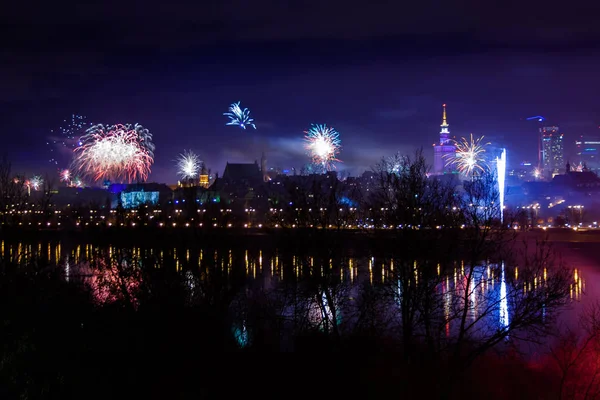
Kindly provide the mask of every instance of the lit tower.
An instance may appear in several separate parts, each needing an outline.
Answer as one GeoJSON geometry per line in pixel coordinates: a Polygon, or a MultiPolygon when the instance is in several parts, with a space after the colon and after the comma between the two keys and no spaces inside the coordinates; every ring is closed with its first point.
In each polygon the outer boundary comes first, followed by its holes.
{"type": "Polygon", "coordinates": [[[201,163],[201,168],[199,178],[199,186],[204,188],[208,188],[209,184],[209,173],[204,162],[201,163]]]}
{"type": "Polygon", "coordinates": [[[434,174],[440,175],[453,172],[451,167],[447,167],[448,160],[452,155],[456,153],[456,148],[452,143],[450,136],[449,125],[447,122],[446,104],[443,104],[442,124],[441,125],[439,144],[434,144],[434,174]]]}
{"type": "Polygon", "coordinates": [[[563,141],[564,135],[559,132],[559,127],[555,126],[544,126],[540,128],[540,132],[542,140],[542,152],[543,172],[545,179],[551,179],[561,171],[564,167],[564,145],[563,141]]]}
{"type": "Polygon", "coordinates": [[[446,104],[443,104],[443,111],[441,128],[440,135],[440,145],[445,145],[450,143],[450,139],[449,124],[447,123],[446,104]]]}
{"type": "Polygon", "coordinates": [[[533,120],[539,122],[539,127],[538,132],[539,132],[537,140],[538,146],[538,156],[537,173],[539,174],[542,170],[543,159],[542,140],[543,133],[542,128],[542,124],[545,120],[545,117],[541,116],[537,116],[530,117],[525,120],[529,121],[533,120]]]}

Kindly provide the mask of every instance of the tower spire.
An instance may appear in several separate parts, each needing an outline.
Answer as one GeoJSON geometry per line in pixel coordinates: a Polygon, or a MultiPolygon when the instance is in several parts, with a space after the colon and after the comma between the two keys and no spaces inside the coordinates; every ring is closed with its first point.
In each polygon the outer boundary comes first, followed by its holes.
{"type": "Polygon", "coordinates": [[[443,104],[442,107],[443,107],[443,111],[442,124],[441,126],[448,126],[447,121],[446,108],[446,104],[443,104]]]}
{"type": "Polygon", "coordinates": [[[439,146],[434,144],[434,173],[440,175],[453,172],[452,168],[448,168],[448,160],[452,157],[456,157],[456,148],[453,144],[452,140],[450,137],[449,125],[447,121],[447,117],[446,104],[442,104],[442,120],[441,129],[439,135],[439,146]]]}
{"type": "Polygon", "coordinates": [[[440,133],[440,145],[445,145],[449,143],[450,137],[449,125],[447,122],[446,104],[441,105],[443,108],[442,121],[440,133]]]}

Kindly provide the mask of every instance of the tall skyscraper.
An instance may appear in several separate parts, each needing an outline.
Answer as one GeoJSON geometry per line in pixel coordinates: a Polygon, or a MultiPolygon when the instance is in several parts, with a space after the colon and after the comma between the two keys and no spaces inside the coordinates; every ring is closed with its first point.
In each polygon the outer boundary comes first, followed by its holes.
{"type": "Polygon", "coordinates": [[[559,133],[559,126],[546,126],[540,128],[542,147],[543,175],[546,179],[550,179],[556,175],[562,173],[565,167],[563,134],[559,133]]]}
{"type": "Polygon", "coordinates": [[[455,157],[456,152],[456,148],[452,143],[450,137],[449,124],[447,123],[446,104],[443,104],[443,111],[441,129],[439,135],[439,144],[434,144],[434,174],[440,175],[453,172],[454,168],[446,166],[452,157],[455,157]]]}
{"type": "Polygon", "coordinates": [[[586,168],[592,171],[600,171],[600,136],[581,136],[575,141],[577,160],[576,158],[574,166],[576,170],[586,168]]]}

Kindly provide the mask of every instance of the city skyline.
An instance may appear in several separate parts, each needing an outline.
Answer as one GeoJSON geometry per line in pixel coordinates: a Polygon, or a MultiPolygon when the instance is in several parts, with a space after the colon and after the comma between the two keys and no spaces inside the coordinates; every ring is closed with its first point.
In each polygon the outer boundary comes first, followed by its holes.
{"type": "MultiPolygon", "coordinates": [[[[284,170],[300,170],[305,165],[310,164],[310,155],[304,150],[298,150],[302,140],[298,137],[291,138],[286,141],[281,138],[269,141],[262,141],[263,146],[256,143],[262,143],[254,137],[240,137],[236,139],[249,142],[258,150],[260,155],[265,152],[275,159],[275,163],[270,163],[269,167],[284,170]],[[291,152],[286,154],[284,151],[294,147],[291,152]],[[274,146],[274,142],[283,146],[278,147],[274,146]],[[284,150],[283,155],[278,150],[284,150]]],[[[393,152],[391,148],[386,150],[382,149],[380,155],[373,154],[371,165],[350,164],[343,159],[344,151],[342,153],[342,162],[335,163],[338,170],[354,176],[359,175],[366,170],[370,170],[382,157],[389,156],[393,152]]],[[[62,156],[61,166],[68,167],[68,160],[72,155],[72,149],[64,143],[52,143],[52,138],[57,139],[56,133],[52,132],[44,144],[47,156],[54,157],[57,153],[62,156]]],[[[513,144],[501,145],[507,141],[504,135],[492,135],[494,148],[507,148],[511,154],[511,159],[508,164],[510,168],[517,168],[527,158],[518,158],[522,152],[519,148],[513,144]]],[[[230,158],[224,159],[222,165],[210,165],[203,159],[212,172],[220,175],[223,173],[222,169],[227,162],[240,163],[251,163],[258,158],[256,153],[247,152],[229,153],[230,158]]],[[[160,164],[158,173],[151,173],[148,181],[159,182],[162,176],[162,182],[172,183],[177,181],[177,168],[171,159],[171,165],[160,164]]],[[[433,156],[426,145],[410,145],[405,143],[398,146],[400,153],[409,154],[421,147],[430,163],[432,172],[436,173],[438,161],[433,156]]],[[[575,148],[577,139],[567,134],[565,142],[563,157],[565,162],[570,161],[573,165],[580,160],[575,148]]],[[[438,133],[438,148],[444,135],[446,142],[451,138],[458,140],[468,135],[457,135],[447,129],[449,125],[446,121],[446,106],[445,102],[442,106],[442,124],[441,133],[438,133]]],[[[35,169],[25,164],[25,169],[30,169],[32,174],[40,174],[40,170],[51,175],[55,172],[60,174],[64,167],[54,171],[60,163],[53,158],[49,158],[50,169],[43,164],[35,169]]],[[[538,128],[531,124],[527,124],[534,132],[525,132],[535,139],[535,132],[538,128]]],[[[22,160],[12,160],[21,172],[24,166],[22,160]]],[[[554,167],[554,174],[563,169],[563,165],[554,167]]],[[[70,118],[82,118],[85,122],[86,118],[75,114],[70,118]]],[[[348,146],[344,142],[342,149],[347,151],[348,146]]],[[[67,125],[70,119],[65,119],[62,125],[67,125]]],[[[232,139],[237,135],[235,131],[231,135],[232,139]]],[[[594,133],[583,136],[593,137],[594,133]]],[[[480,138],[485,135],[473,135],[480,138]]],[[[544,122],[544,126],[551,125],[544,122]]],[[[210,149],[212,153],[216,149],[210,149]]],[[[93,122],[89,121],[90,127],[93,122]]],[[[206,161],[211,159],[207,156],[206,161]]],[[[354,149],[350,149],[351,154],[354,149]]]]}

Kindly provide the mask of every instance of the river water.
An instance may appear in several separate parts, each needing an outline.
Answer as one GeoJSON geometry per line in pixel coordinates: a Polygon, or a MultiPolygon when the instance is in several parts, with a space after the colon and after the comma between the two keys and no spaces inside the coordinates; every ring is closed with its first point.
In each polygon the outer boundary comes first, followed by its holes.
{"type": "MultiPolygon", "coordinates": [[[[62,269],[64,279],[76,281],[90,288],[99,304],[115,301],[125,293],[134,301],[145,275],[130,272],[139,270],[168,271],[177,278],[189,298],[226,302],[231,318],[231,331],[242,347],[252,340],[252,324],[256,324],[256,307],[286,321],[286,329],[307,328],[348,331],[365,322],[365,315],[369,315],[369,322],[390,333],[396,333],[400,317],[398,311],[403,290],[415,290],[419,285],[420,273],[411,278],[416,286],[403,288],[398,282],[399,271],[398,260],[381,257],[353,257],[348,254],[331,255],[287,252],[271,248],[228,246],[224,244],[217,246],[137,246],[123,247],[111,245],[100,246],[74,241],[49,240],[34,242],[0,240],[0,255],[18,261],[28,258],[62,269]],[[380,304],[369,305],[364,293],[388,293],[378,298],[380,304]]],[[[600,299],[600,254],[596,240],[558,239],[550,241],[558,259],[571,269],[570,303],[560,314],[558,321],[560,328],[577,329],[581,311],[600,299]]],[[[470,304],[468,321],[482,325],[473,331],[492,331],[507,326],[513,318],[510,298],[511,288],[519,278],[519,269],[502,263],[482,263],[477,268],[468,294],[470,304]]],[[[457,327],[455,309],[461,309],[463,299],[456,297],[457,290],[465,290],[464,262],[457,261],[449,265],[428,265],[438,276],[434,289],[441,297],[438,321],[446,321],[438,326],[442,336],[451,336],[457,327]]],[[[545,272],[529,286],[525,285],[524,291],[533,290],[546,279],[545,272]]],[[[415,271],[425,267],[414,262],[415,271]]]]}

